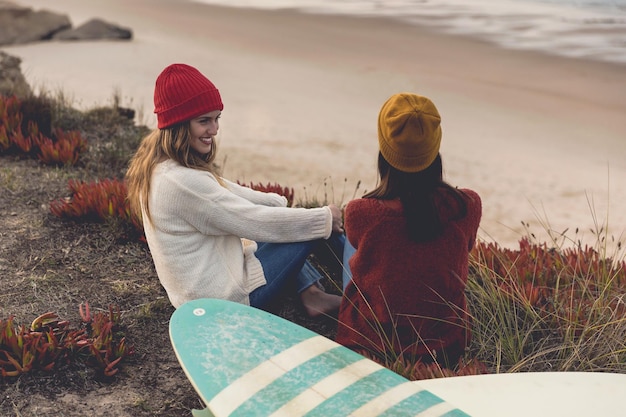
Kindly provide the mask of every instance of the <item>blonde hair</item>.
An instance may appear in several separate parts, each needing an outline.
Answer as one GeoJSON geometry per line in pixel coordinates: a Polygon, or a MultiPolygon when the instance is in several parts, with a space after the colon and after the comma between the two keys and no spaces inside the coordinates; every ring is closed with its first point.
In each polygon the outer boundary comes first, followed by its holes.
{"type": "Polygon", "coordinates": [[[217,150],[215,140],[210,153],[202,155],[193,150],[190,145],[191,134],[189,121],[166,128],[154,130],[143,139],[138,149],[131,159],[126,176],[127,191],[131,213],[141,219],[144,212],[150,222],[152,220],[149,205],[149,195],[151,186],[152,174],[157,164],[168,159],[173,160],[186,167],[206,171],[214,175],[218,182],[224,185],[214,163],[217,150]]]}

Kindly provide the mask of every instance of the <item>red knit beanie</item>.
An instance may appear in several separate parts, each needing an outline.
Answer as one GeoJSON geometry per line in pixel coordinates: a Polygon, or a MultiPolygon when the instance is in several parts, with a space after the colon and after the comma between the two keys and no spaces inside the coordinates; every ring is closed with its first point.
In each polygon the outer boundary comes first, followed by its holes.
{"type": "Polygon", "coordinates": [[[223,104],[218,90],[213,83],[195,68],[185,64],[172,64],[164,69],[156,80],[154,95],[154,103],[159,129],[170,127],[178,123],[186,121],[203,114],[216,110],[223,110],[223,104]]]}

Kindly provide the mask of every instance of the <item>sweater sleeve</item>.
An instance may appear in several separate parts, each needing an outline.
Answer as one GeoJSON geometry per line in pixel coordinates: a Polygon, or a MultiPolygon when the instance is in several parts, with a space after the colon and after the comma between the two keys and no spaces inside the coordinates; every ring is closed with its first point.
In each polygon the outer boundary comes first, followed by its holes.
{"type": "Polygon", "coordinates": [[[162,205],[161,210],[153,210],[164,214],[169,218],[158,223],[167,225],[170,233],[176,233],[190,225],[203,234],[221,236],[232,235],[256,241],[269,242],[297,242],[330,237],[332,230],[332,214],[328,207],[309,209],[271,206],[278,201],[270,195],[268,199],[259,192],[252,190],[242,190],[242,186],[234,187],[230,182],[227,188],[220,185],[211,173],[182,167],[176,167],[163,172],[154,183],[154,195],[159,197],[151,201],[151,205],[162,205]],[[244,194],[254,201],[242,197],[240,194],[244,194]],[[230,187],[238,191],[233,192],[230,187]]]}
{"type": "Polygon", "coordinates": [[[236,195],[256,204],[275,207],[286,207],[287,203],[287,198],[275,193],[258,191],[248,187],[244,186],[238,184],[222,178],[228,189],[236,195]]]}
{"type": "Polygon", "coordinates": [[[470,225],[468,229],[472,232],[469,237],[468,246],[468,250],[471,251],[475,246],[477,237],[477,233],[482,215],[482,202],[480,196],[475,191],[468,189],[461,189],[466,198],[467,208],[467,213],[466,218],[470,225]]]}
{"type": "Polygon", "coordinates": [[[359,241],[362,233],[362,224],[364,220],[366,224],[370,222],[369,220],[365,220],[360,208],[363,204],[363,199],[357,199],[349,202],[346,206],[344,212],[344,226],[347,238],[352,246],[357,250],[359,241]]]}

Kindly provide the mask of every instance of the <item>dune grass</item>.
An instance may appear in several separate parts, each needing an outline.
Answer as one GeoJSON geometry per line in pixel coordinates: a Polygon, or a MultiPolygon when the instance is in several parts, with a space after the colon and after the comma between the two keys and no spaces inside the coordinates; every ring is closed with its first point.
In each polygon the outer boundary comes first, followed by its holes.
{"type": "Polygon", "coordinates": [[[522,239],[518,250],[503,249],[491,244],[479,243],[471,258],[472,273],[468,283],[468,302],[472,321],[473,341],[469,353],[483,362],[495,372],[538,371],[593,371],[626,372],[626,263],[621,243],[617,242],[613,253],[609,253],[607,242],[615,242],[607,234],[608,227],[599,225],[594,232],[597,238],[595,246],[583,245],[580,240],[566,238],[563,233],[547,232],[556,237],[551,243],[533,242],[531,236],[522,239]]]}

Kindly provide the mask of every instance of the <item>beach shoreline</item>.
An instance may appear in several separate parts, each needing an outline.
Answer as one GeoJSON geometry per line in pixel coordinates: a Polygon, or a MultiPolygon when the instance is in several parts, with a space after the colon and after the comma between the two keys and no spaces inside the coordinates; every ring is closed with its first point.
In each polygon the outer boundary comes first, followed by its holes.
{"type": "MultiPolygon", "coordinates": [[[[544,218],[556,231],[595,228],[591,205],[601,223],[608,217],[609,233],[618,239],[626,228],[626,120],[626,65],[553,56],[538,52],[503,49],[477,39],[446,34],[389,19],[305,14],[290,10],[272,11],[227,8],[179,0],[94,0],[86,4],[78,0],[58,0],[52,7],[44,0],[25,0],[18,4],[68,14],[75,26],[94,16],[132,29],[136,38],[129,42],[42,43],[1,48],[22,59],[22,69],[32,86],[68,93],[81,108],[110,104],[114,93],[120,94],[121,105],[136,108],[139,122],[153,127],[152,94],[155,77],[171,62],[184,62],[200,68],[219,87],[225,106],[219,138],[220,156],[226,178],[247,183],[276,183],[296,189],[296,199],[315,196],[342,204],[374,186],[376,179],[376,117],[381,104],[394,92],[409,91],[429,96],[440,109],[444,134],[441,148],[447,180],[454,185],[475,189],[483,199],[484,214],[479,234],[482,239],[513,247],[525,232],[524,222],[539,236],[543,228],[539,219],[544,218]]],[[[595,238],[587,232],[584,241],[595,238]]]]}

